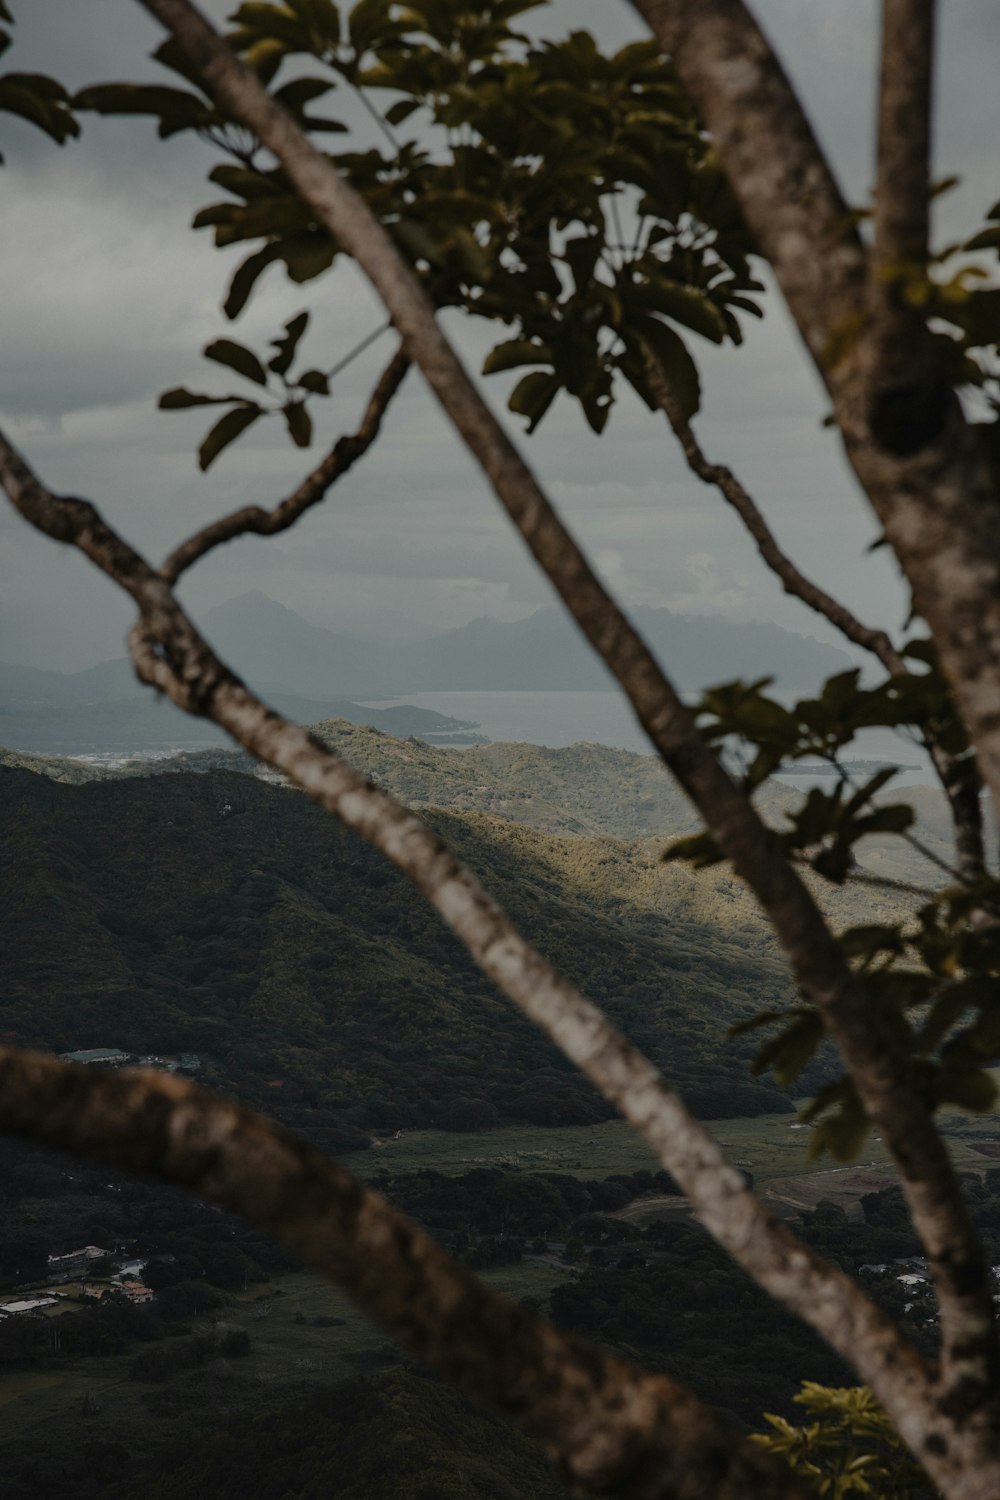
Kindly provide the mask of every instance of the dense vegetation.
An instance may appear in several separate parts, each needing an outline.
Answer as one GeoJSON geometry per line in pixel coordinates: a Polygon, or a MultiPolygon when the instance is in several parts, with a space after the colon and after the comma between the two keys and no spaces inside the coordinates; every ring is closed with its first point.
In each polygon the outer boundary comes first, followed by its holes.
{"type": "MultiPolygon", "coordinates": [[[[18,1500],[76,1492],[84,1500],[200,1495],[300,1497],[334,1493],[355,1500],[554,1499],[563,1492],[536,1449],[385,1348],[374,1328],[363,1350],[342,1357],[356,1373],[332,1385],[303,1375],[278,1381],[259,1341],[304,1320],[281,1302],[286,1257],[242,1226],[169,1190],[7,1146],[1,1161],[5,1220],[31,1222],[41,1245],[58,1242],[68,1225],[151,1258],[143,1274],[159,1294],[151,1309],[111,1302],[47,1319],[8,1318],[0,1326],[0,1370],[12,1377],[74,1368],[93,1383],[116,1358],[144,1413],[141,1436],[119,1426],[109,1406],[66,1407],[51,1426],[44,1456],[4,1417],[18,1405],[0,1409],[9,1493],[18,1500]],[[276,1309],[264,1324],[254,1319],[262,1297],[276,1309]]],[[[548,1295],[527,1297],[561,1325],[679,1377],[744,1426],[757,1427],[764,1409],[792,1417],[800,1378],[845,1384],[848,1372],[814,1335],[769,1301],[689,1217],[664,1172],[642,1171],[596,1180],[495,1168],[451,1176],[432,1171],[381,1175],[379,1186],[473,1266],[551,1264],[558,1278],[548,1295]],[[632,1205],[646,1207],[640,1223],[629,1213],[632,1205]]],[[[919,1268],[918,1248],[897,1188],[865,1195],[852,1215],[828,1201],[800,1215],[803,1237],[862,1281],[929,1354],[935,1341],[927,1284],[903,1286],[897,1275],[919,1268]]],[[[976,1220],[993,1259],[1000,1257],[1000,1170],[967,1181],[976,1220]]],[[[314,1318],[332,1351],[341,1344],[342,1318],[314,1318]]],[[[7,1227],[0,1257],[13,1248],[14,1232],[7,1227]]]]}
{"type": "MultiPolygon", "coordinates": [[[[55,1050],[115,1044],[133,1052],[194,1052],[207,1060],[206,1076],[269,1108],[336,1151],[358,1144],[358,1133],[426,1125],[468,1130],[495,1122],[576,1123],[608,1117],[609,1107],[492,989],[399,876],[297,794],[222,772],[64,786],[19,770],[0,774],[9,898],[3,912],[6,979],[0,1022],[10,1039],[55,1050]]],[[[711,1117],[781,1109],[785,1096],[745,1073],[753,1039],[727,1040],[727,1027],[787,998],[789,986],[757,916],[726,875],[708,883],[658,864],[656,846],[544,835],[503,819],[438,813],[431,820],[483,875],[546,952],[587,987],[711,1117]]]]}
{"type": "MultiPolygon", "coordinates": [[[[608,1108],[491,989],[399,877],[296,793],[255,776],[236,754],[214,751],[180,759],[173,774],[96,775],[70,763],[7,754],[0,768],[0,810],[7,826],[3,1025],[10,1038],[53,1049],[111,1044],[138,1052],[198,1052],[206,1081],[237,1092],[336,1152],[358,1150],[376,1133],[429,1125],[458,1131],[508,1123],[570,1124],[606,1119],[608,1108]]],[[[44,1319],[6,1318],[0,1325],[0,1368],[16,1381],[66,1369],[119,1369],[152,1423],[153,1447],[129,1442],[113,1422],[66,1409],[45,1460],[31,1440],[9,1433],[11,1496],[172,1500],[194,1494],[454,1500],[548,1500],[562,1493],[539,1452],[379,1345],[341,1361],[356,1372],[333,1387],[307,1375],[269,1387],[240,1290],[281,1280],[292,1264],[274,1245],[208,1207],[157,1187],[8,1146],[0,1156],[5,1228],[0,1233],[0,1285],[41,1277],[47,1255],[87,1241],[151,1258],[144,1275],[158,1296],[151,1308],[112,1302],[44,1319]]],[[[787,1096],[746,1071],[756,1043],[727,1029],[791,993],[755,908],[725,871],[699,877],[659,860],[664,834],[687,831],[691,815],[653,760],[589,745],[558,752],[517,745],[454,752],[341,723],[321,726],[368,774],[431,810],[426,816],[499,893],[525,928],[677,1079],[702,1113],[719,1116],[787,1109],[787,1096]],[[661,835],[624,843],[617,833],[661,835]]],[[[791,1417],[800,1378],[843,1384],[848,1372],[808,1331],[777,1309],[690,1221],[666,1173],[638,1172],[596,1181],[500,1167],[456,1175],[382,1172],[377,1184],[475,1269],[526,1270],[525,1296],[565,1326],[675,1376],[746,1425],[773,1409],[791,1417]],[[530,1266],[546,1266],[559,1282],[543,1296],[533,1289],[530,1266]],[[630,1219],[629,1204],[663,1198],[667,1210],[630,1219]]],[[[895,1314],[908,1314],[893,1262],[918,1250],[896,1196],[871,1193],[859,1220],[830,1203],[803,1217],[806,1237],[854,1273],[866,1262],[889,1263],[874,1289],[895,1314]]],[[[978,1182],[977,1215],[1000,1258],[1000,1209],[978,1182]]],[[[848,890],[837,895],[846,922],[873,896],[848,890]]],[[[908,1317],[918,1338],[933,1340],[917,1297],[908,1317]]]]}

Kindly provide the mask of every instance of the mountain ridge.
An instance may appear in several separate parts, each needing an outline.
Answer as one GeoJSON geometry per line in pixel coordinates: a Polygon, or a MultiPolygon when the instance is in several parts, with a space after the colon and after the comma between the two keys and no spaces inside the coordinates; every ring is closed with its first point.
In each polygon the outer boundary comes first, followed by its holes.
{"type": "MultiPolygon", "coordinates": [[[[565,614],[552,606],[513,624],[482,619],[430,638],[392,646],[326,630],[255,590],[211,608],[203,619],[206,635],[231,667],[278,708],[301,723],[338,716],[393,727],[382,709],[363,709],[357,699],[402,698],[414,693],[476,691],[602,691],[616,688],[612,678],[565,614]]],[[[72,747],[105,748],[223,743],[222,733],[209,723],[193,720],[137,682],[126,657],[68,674],[0,662],[0,742],[19,749],[54,752],[72,747]]],[[[669,611],[639,608],[633,619],[682,692],[693,692],[712,682],[773,674],[784,687],[814,687],[820,679],[851,664],[836,647],[768,625],[672,615],[669,611]]],[[[411,717],[409,731],[396,720],[396,732],[432,732],[430,721],[419,722],[411,717]]],[[[469,731],[465,721],[437,726],[440,733],[469,731]]]]}

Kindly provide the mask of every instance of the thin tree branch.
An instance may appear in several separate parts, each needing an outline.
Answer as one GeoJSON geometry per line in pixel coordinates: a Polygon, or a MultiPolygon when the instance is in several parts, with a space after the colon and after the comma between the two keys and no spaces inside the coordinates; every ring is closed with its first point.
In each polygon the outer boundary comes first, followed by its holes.
{"type": "MultiPolygon", "coordinates": [[[[981,1402],[994,1383],[1000,1360],[987,1267],[954,1170],[925,1099],[887,1021],[856,978],[813,899],[750,805],[698,734],[693,718],[639,636],[606,592],[521,457],[480,396],[437,324],[431,302],[371,211],[187,0],[140,0],[173,34],[216,98],[266,144],[323,225],[358,262],[381,295],[409,353],[480,464],[522,536],[583,631],[622,686],[649,738],[702,814],[711,833],[767,913],[805,994],[813,1001],[839,1047],[866,1110],[892,1152],[914,1224],[926,1248],[935,1279],[951,1378],[971,1402],[981,1402]]],[[[723,0],[706,0],[705,11],[713,11],[723,0]]]]}
{"type": "MultiPolygon", "coordinates": [[[[908,676],[910,671],[886,632],[866,626],[845,606],[805,576],[780,547],[755,502],[729,467],[708,462],[652,350],[645,348],[644,366],[650,390],[676,436],[691,470],[702,481],[715,487],[740,517],[755,542],[763,561],[780,580],[786,593],[796,597],[835,626],[849,641],[874,654],[892,676],[908,676]]],[[[982,879],[986,869],[981,805],[977,787],[956,774],[957,761],[928,735],[921,736],[949,805],[955,832],[956,861],[960,880],[971,885],[982,879]]]]}
{"type": "Polygon", "coordinates": [[[664,1377],[651,1375],[557,1330],[497,1294],[449,1258],[443,1249],[343,1168],[271,1121],[174,1076],[150,1071],[105,1072],[0,1047],[0,1130],[111,1166],[154,1176],[228,1209],[277,1238],[342,1289],[395,1339],[463,1391],[542,1442],[576,1492],[614,1492],[625,1500],[743,1500],[754,1494],[785,1500],[808,1500],[802,1483],[726,1425],[684,1387],[664,1377]]]}
{"type": "Polygon", "coordinates": [[[162,564],[162,576],[172,585],[195,563],[216,547],[244,534],[273,535],[292,527],[303,513],[323,500],[331,486],[365,454],[378,435],[385,412],[406,375],[410,361],[400,349],[384,370],[370,397],[361,425],[353,435],[341,437],[322,461],[292,493],[270,511],[256,505],[244,507],[209,524],[176,547],[162,564]]]}
{"type": "Polygon", "coordinates": [[[47,492],[0,434],[0,477],[20,514],[46,534],[74,544],[135,599],[141,613],[129,639],[138,674],[191,714],[212,718],[248,750],[277,769],[391,860],[424,894],[487,975],[600,1088],[645,1139],[688,1196],[698,1219],[763,1288],[809,1323],[849,1361],[885,1405],[905,1439],[936,1473],[943,1467],[932,1441],[943,1436],[930,1402],[931,1386],[922,1362],[898,1330],[847,1277],[821,1260],[770,1217],[710,1136],[652,1066],[571,983],[527,944],[474,876],[417,817],[372,786],[308,732],[265,707],[212,653],[158,573],[107,526],[91,503],[47,492]]]}
{"type": "Polygon", "coordinates": [[[691,471],[705,483],[716,488],[740,518],[753,539],[764,562],[782,583],[785,592],[797,598],[832,624],[851,642],[875,655],[891,675],[907,675],[906,664],[885,631],[866,626],[838,600],[807,578],[782,550],[755,502],[728,466],[708,462],[656,356],[646,347],[644,365],[650,391],[675,434],[691,471]]]}

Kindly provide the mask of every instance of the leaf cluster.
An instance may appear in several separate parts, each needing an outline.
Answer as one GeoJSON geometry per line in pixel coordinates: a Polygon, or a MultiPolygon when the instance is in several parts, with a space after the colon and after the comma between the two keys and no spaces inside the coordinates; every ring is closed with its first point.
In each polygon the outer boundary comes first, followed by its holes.
{"type": "Polygon", "coordinates": [[[312,441],[313,425],[306,403],[310,396],[328,396],[331,389],[329,375],[312,367],[293,377],[289,373],[300,340],[308,325],[309,313],[301,312],[289,321],[281,335],[271,341],[274,353],[263,362],[250,348],[230,338],[211,341],[203,351],[205,357],[236,372],[258,389],[252,397],[240,394],[210,395],[193,392],[182,386],[162,393],[159,402],[161,409],[178,410],[201,406],[226,405],[230,408],[209,430],[199,448],[199,468],[206,471],[222,451],[260,418],[280,412],[283,416],[290,437],[297,447],[308,447],[312,441]]]}
{"type": "MultiPolygon", "coordinates": [[[[584,30],[558,42],[530,43],[513,24],[539,0],[470,4],[465,0],[427,0],[405,7],[388,0],[363,0],[343,12],[330,0],[246,0],[236,11],[227,40],[269,86],[283,67],[296,73],[273,91],[306,132],[343,132],[344,121],[311,115],[312,103],[336,87],[359,98],[376,134],[374,144],[359,133],[330,159],[373,210],[438,303],[509,325],[511,331],[485,359],[486,374],[525,368],[508,401],[534,431],[561,391],[574,398],[593,431],[604,430],[622,380],[653,407],[643,364],[651,350],[690,417],[701,399],[690,334],[718,343],[742,339],[738,312],[758,314],[749,266],[751,239],[688,98],[653,43],[635,42],[607,56],[584,30]]],[[[108,84],[85,89],[74,101],[79,108],[156,117],[161,137],[191,130],[229,155],[208,176],[227,195],[196,213],[194,227],[212,229],[216,245],[254,244],[232,278],[223,307],[231,319],[241,314],[266,268],[281,263],[294,283],[310,282],[333,266],[340,249],[279,168],[259,160],[259,144],[211,101],[172,41],[154,55],[190,87],[108,84]]]]}
{"type": "MultiPolygon", "coordinates": [[[[896,835],[913,841],[914,812],[908,804],[879,798],[896,769],[886,765],[856,785],[842,755],[860,731],[876,727],[909,731],[917,739],[932,740],[953,756],[952,785],[978,795],[978,772],[929,642],[913,640],[904,652],[915,669],[864,689],[855,670],[829,678],[819,695],[787,707],[768,694],[769,679],[724,684],[706,692],[696,710],[702,733],[741,768],[744,787],[754,793],[785,764],[805,760],[822,762],[837,774],[830,789],[815,785],[785,814],[786,826],[772,830],[774,843],[825,880],[841,886],[857,872],[856,845],[868,835],[896,835]]],[[[873,921],[848,928],[838,937],[847,961],[859,975],[888,1035],[932,1107],[949,1101],[972,1110],[990,1109],[997,1090],[986,1068],[1000,1056],[1000,881],[991,875],[969,885],[955,875],[911,916],[888,922],[873,921]]],[[[815,1008],[806,1002],[789,1010],[762,1012],[738,1030],[778,1027],[755,1057],[753,1072],[771,1069],[783,1085],[791,1086],[822,1045],[826,1030],[815,1008]]],[[[842,1076],[820,1092],[802,1116],[817,1125],[811,1143],[813,1156],[828,1149],[843,1160],[858,1154],[870,1128],[851,1080],[842,1076]]],[[[663,857],[705,868],[722,862],[721,852],[709,834],[703,833],[672,842],[663,857]]]]}
{"type": "MultiPolygon", "coordinates": [[[[80,126],[73,113],[70,96],[64,87],[50,76],[34,73],[13,72],[0,75],[0,111],[15,115],[36,126],[59,145],[80,134],[80,126]]],[[[0,55],[7,51],[13,40],[4,25],[0,24],[0,55]]],[[[0,0],[0,23],[13,24],[14,18],[5,0],[0,0]]],[[[0,153],[0,165],[5,160],[0,153]]]]}
{"type": "Polygon", "coordinates": [[[793,1471],[809,1481],[816,1494],[827,1500],[846,1500],[850,1497],[872,1497],[876,1500],[913,1500],[924,1491],[924,1478],[869,1389],[863,1387],[833,1389],[808,1380],[793,1401],[805,1408],[809,1420],[801,1426],[775,1414],[764,1414],[771,1431],[754,1435],[754,1442],[783,1460],[793,1471]]]}

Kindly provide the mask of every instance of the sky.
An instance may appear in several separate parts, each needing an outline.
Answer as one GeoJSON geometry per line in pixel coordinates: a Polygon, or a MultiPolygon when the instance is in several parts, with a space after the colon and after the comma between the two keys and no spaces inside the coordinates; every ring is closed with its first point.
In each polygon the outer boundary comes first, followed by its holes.
{"type": "MultiPolygon", "coordinates": [[[[187,137],[163,145],[150,121],[83,118],[83,137],[61,149],[9,116],[0,116],[5,167],[0,170],[0,423],[51,488],[85,496],[154,561],[205,520],[244,503],[275,504],[341,432],[353,430],[392,346],[386,334],[337,381],[333,400],[316,405],[317,438],[308,455],[290,446],[275,422],[261,424],[201,476],[194,460],[207,415],[158,412],[155,398],[167,387],[225,388],[199,351],[210,339],[230,335],[257,347],[307,305],[314,314],[304,350],[326,367],[383,320],[375,296],[351,266],[306,287],[293,286],[274,268],[235,327],[221,313],[221,297],[240,252],[221,252],[189,226],[193,212],[219,194],[204,178],[217,156],[187,137]]],[[[410,374],[377,446],[317,510],[281,539],[243,539],[215,553],[188,576],[183,597],[197,618],[219,602],[257,588],[321,626],[383,640],[420,638],[483,616],[513,621],[553,601],[553,595],[415,372],[410,374]]],[[[624,606],[655,605],[686,613],[772,621],[806,634],[836,639],[825,623],[782,594],[719,497],[691,477],[668,429],[634,400],[622,399],[603,438],[591,436],[574,406],[562,398],[531,439],[505,417],[551,496],[624,606]]],[[[872,623],[898,630],[907,616],[907,599],[885,550],[868,553],[877,528],[824,420],[827,404],[776,293],[739,351],[692,340],[705,386],[697,430],[708,457],[735,468],[798,563],[872,623]]],[[[121,655],[132,608],[85,559],[34,533],[8,509],[0,509],[0,659],[70,672],[121,655]]],[[[757,0],[753,8],[791,71],[852,203],[864,204],[870,192],[877,7],[873,0],[757,0]]],[[[938,201],[938,237],[970,234],[997,196],[995,76],[1000,40],[995,0],[952,0],[943,11],[934,172],[961,175],[961,186],[938,201]]],[[[147,58],[162,34],[135,0],[13,0],[15,43],[0,68],[47,71],[70,85],[158,76],[147,58]]],[[[625,0],[557,0],[531,20],[535,33],[555,37],[583,24],[612,46],[643,33],[625,0]]],[[[474,370],[493,339],[451,318],[448,328],[474,370]]],[[[486,395],[501,415],[510,381],[498,376],[485,382],[486,395]]],[[[204,7],[219,21],[233,6],[214,0],[204,7]]]]}

